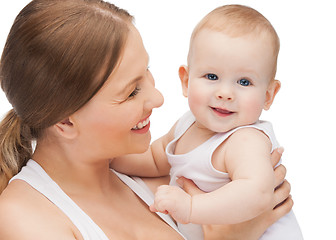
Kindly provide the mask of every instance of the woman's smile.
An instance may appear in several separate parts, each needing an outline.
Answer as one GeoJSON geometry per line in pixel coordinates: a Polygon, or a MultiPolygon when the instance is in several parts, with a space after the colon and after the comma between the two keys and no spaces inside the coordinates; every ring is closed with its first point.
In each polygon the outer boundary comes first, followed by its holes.
{"type": "Polygon", "coordinates": [[[144,119],[140,121],[130,130],[135,131],[138,133],[144,133],[148,131],[150,126],[150,122],[149,117],[151,116],[149,116],[144,119]]]}

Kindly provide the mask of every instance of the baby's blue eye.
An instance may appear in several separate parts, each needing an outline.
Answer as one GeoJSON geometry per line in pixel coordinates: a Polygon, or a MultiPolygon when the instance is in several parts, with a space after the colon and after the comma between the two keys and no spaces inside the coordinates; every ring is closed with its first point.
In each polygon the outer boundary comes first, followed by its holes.
{"type": "Polygon", "coordinates": [[[238,79],[238,84],[242,85],[243,86],[247,86],[251,85],[251,82],[249,80],[245,79],[240,79],[239,81],[238,79]]]}
{"type": "Polygon", "coordinates": [[[210,80],[218,80],[218,76],[215,74],[213,74],[209,73],[211,74],[206,74],[205,77],[210,80]]]}

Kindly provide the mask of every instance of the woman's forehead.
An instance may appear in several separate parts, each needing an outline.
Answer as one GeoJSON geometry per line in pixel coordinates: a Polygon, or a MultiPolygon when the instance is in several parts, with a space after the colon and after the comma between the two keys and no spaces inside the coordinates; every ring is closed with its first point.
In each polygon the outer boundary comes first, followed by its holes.
{"type": "Polygon", "coordinates": [[[130,30],[123,52],[117,67],[115,69],[111,74],[108,79],[107,84],[111,83],[114,85],[119,85],[125,87],[132,84],[138,79],[142,77],[143,73],[147,68],[149,60],[149,55],[144,47],[142,39],[140,34],[136,28],[132,27],[130,30]]]}

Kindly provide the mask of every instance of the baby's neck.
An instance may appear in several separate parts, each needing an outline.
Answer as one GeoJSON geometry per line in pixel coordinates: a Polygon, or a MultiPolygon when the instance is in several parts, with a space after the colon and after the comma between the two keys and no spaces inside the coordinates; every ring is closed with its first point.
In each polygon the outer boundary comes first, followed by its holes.
{"type": "Polygon", "coordinates": [[[191,151],[205,142],[217,133],[205,128],[199,127],[195,121],[190,127],[177,142],[177,144],[175,150],[175,154],[184,154],[191,151]]]}

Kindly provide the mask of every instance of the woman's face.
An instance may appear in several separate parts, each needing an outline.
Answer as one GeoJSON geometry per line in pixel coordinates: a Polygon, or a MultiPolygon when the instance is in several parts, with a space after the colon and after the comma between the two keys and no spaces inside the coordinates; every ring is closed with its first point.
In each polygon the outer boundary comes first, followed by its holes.
{"type": "Polygon", "coordinates": [[[160,107],[163,103],[163,98],[161,94],[154,86],[154,80],[148,68],[148,56],[139,33],[132,25],[125,47],[120,64],[112,74],[99,92],[82,108],[73,115],[72,119],[78,126],[80,136],[81,146],[87,146],[87,152],[94,158],[111,158],[126,154],[139,153],[146,151],[148,149],[151,137],[149,130],[149,118],[154,108],[160,107]]]}

